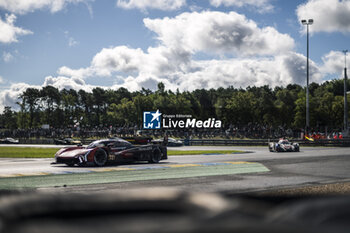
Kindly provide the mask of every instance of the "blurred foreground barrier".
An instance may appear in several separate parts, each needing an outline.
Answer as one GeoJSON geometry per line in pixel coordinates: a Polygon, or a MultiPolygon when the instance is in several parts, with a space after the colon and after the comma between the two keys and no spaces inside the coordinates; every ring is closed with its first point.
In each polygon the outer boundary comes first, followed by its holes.
{"type": "Polygon", "coordinates": [[[0,192],[0,233],[45,233],[49,232],[62,233],[93,233],[97,232],[112,233],[120,232],[137,233],[209,233],[216,232],[231,233],[235,232],[244,233],[350,233],[350,195],[334,196],[305,196],[292,197],[271,195],[267,196],[255,194],[224,195],[219,193],[196,193],[160,188],[151,188],[149,189],[120,190],[112,192],[88,193],[60,192],[37,192],[29,190],[24,192],[18,191],[6,191],[0,192]]]}

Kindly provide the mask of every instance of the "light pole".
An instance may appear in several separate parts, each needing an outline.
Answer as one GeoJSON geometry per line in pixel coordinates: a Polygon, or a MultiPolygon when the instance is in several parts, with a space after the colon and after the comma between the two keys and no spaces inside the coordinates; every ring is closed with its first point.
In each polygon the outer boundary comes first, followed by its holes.
{"type": "Polygon", "coordinates": [[[312,20],[314,19],[309,19],[307,20],[301,20],[301,22],[302,24],[307,26],[307,69],[306,67],[307,71],[307,77],[306,94],[306,134],[308,134],[310,124],[309,109],[309,25],[312,25],[314,21],[312,20]]]}
{"type": "Polygon", "coordinates": [[[348,114],[347,97],[347,75],[346,58],[348,50],[343,50],[343,52],[345,56],[344,76],[344,130],[345,136],[348,136],[348,114]]]}

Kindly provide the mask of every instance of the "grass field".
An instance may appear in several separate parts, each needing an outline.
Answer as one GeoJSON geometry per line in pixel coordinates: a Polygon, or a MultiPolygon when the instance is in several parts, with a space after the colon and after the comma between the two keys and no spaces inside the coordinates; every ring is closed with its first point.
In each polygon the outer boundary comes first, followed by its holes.
{"type": "MultiPolygon", "coordinates": [[[[56,148],[45,148],[23,147],[0,147],[0,158],[53,158],[55,153],[59,150],[56,148]]],[[[244,153],[243,151],[231,150],[189,150],[185,151],[168,151],[168,155],[170,156],[175,155],[189,155],[210,154],[225,154],[240,153],[244,153]]]]}
{"type": "Polygon", "coordinates": [[[53,158],[55,153],[59,150],[56,148],[44,148],[24,147],[0,147],[0,157],[3,158],[53,158]]]}
{"type": "Polygon", "coordinates": [[[169,151],[168,149],[168,154],[169,156],[176,155],[201,155],[206,154],[204,155],[217,154],[226,154],[241,153],[245,153],[244,151],[232,150],[195,150],[177,151],[169,151]]]}

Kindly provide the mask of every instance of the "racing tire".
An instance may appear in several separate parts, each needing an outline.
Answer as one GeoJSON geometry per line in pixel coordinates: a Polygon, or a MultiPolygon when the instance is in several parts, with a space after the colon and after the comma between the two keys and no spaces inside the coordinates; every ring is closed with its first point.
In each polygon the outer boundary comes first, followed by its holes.
{"type": "Polygon", "coordinates": [[[156,148],[152,150],[151,158],[150,158],[149,162],[152,163],[159,163],[160,159],[161,161],[162,154],[161,150],[158,148],[156,148]]]}
{"type": "Polygon", "coordinates": [[[282,152],[282,150],[278,145],[276,148],[275,146],[275,151],[278,152],[282,152]]]}
{"type": "Polygon", "coordinates": [[[277,152],[276,145],[274,143],[273,147],[272,152],[277,152]]]}
{"type": "Polygon", "coordinates": [[[94,164],[97,166],[101,167],[105,165],[108,159],[108,156],[105,150],[101,149],[99,149],[95,152],[94,157],[94,164]]]}

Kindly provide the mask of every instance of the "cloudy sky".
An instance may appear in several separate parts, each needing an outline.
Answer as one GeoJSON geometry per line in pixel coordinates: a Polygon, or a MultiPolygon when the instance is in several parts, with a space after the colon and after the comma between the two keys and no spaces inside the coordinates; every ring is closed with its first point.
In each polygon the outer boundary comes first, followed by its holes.
{"type": "Polygon", "coordinates": [[[341,72],[344,65],[344,55],[341,51],[350,48],[350,0],[171,0],[0,0],[0,111],[6,106],[14,106],[18,96],[25,88],[51,85],[61,89],[66,88],[83,89],[88,91],[97,86],[116,89],[120,87],[125,87],[132,91],[143,87],[155,90],[158,82],[164,82],[167,89],[193,90],[199,88],[240,87],[268,85],[273,86],[294,83],[305,85],[306,47],[306,39],[305,26],[300,25],[300,20],[314,18],[314,23],[310,28],[310,63],[311,81],[318,82],[341,77],[341,72]]]}

